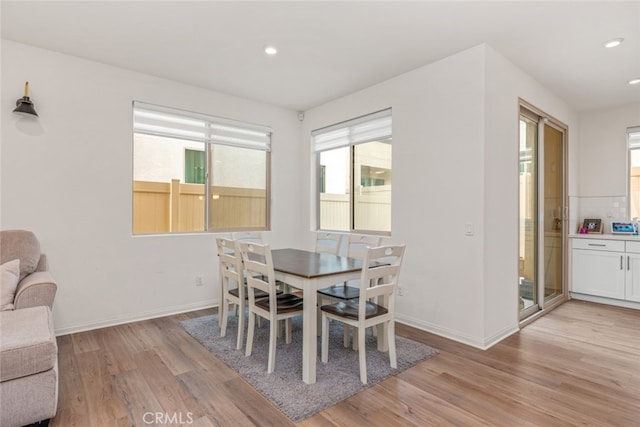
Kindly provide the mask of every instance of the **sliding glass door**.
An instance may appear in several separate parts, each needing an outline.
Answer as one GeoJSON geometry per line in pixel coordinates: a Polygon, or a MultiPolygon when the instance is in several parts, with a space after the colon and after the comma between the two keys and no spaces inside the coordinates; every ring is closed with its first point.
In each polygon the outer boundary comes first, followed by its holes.
{"type": "Polygon", "coordinates": [[[566,127],[522,106],[520,114],[519,163],[519,276],[518,281],[520,319],[525,318],[547,308],[565,297],[565,226],[566,222],[565,165],[566,127]]]}
{"type": "Polygon", "coordinates": [[[519,177],[519,305],[520,312],[532,313],[538,310],[537,279],[537,261],[538,257],[537,250],[537,241],[538,181],[537,177],[538,167],[538,126],[536,120],[521,114],[520,119],[520,154],[519,177]]]}

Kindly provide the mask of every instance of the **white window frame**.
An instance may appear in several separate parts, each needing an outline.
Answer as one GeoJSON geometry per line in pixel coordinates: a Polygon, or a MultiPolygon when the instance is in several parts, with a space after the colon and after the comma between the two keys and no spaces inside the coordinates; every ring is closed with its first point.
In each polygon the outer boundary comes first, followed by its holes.
{"type": "MultiPolygon", "coordinates": [[[[230,119],[202,114],[133,100],[133,134],[142,134],[204,143],[205,151],[205,216],[204,232],[238,231],[243,230],[270,230],[270,196],[271,192],[270,173],[270,158],[272,129],[267,126],[257,125],[230,119]],[[265,179],[266,203],[266,210],[265,227],[256,228],[250,227],[215,229],[210,227],[211,181],[212,177],[210,161],[212,145],[220,145],[264,151],[266,155],[266,175],[265,179]]],[[[183,234],[184,232],[169,231],[161,234],[183,234]]]]}
{"type": "MultiPolygon", "coordinates": [[[[640,152],[640,126],[627,128],[626,136],[627,134],[627,172],[626,176],[627,196],[627,209],[628,215],[630,218],[634,215],[631,211],[631,192],[632,154],[631,156],[632,151],[636,151],[640,152]]],[[[640,217],[640,211],[636,214],[640,217]]]]}
{"type": "MultiPolygon", "coordinates": [[[[315,170],[316,216],[316,229],[321,231],[320,210],[321,201],[319,177],[320,163],[320,153],[350,146],[350,171],[349,232],[371,234],[390,235],[391,231],[368,230],[356,229],[354,222],[354,182],[355,170],[353,148],[357,145],[383,140],[392,140],[392,109],[388,108],[379,111],[315,130],[311,132],[312,145],[316,166],[315,170]]],[[[344,230],[325,230],[329,231],[337,231],[344,232],[344,230]]]]}

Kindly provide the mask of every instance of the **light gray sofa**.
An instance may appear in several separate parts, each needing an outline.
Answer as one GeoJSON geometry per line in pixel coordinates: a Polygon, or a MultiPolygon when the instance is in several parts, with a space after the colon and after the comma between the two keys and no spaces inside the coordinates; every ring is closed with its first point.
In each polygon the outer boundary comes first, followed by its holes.
{"type": "Polygon", "coordinates": [[[40,253],[40,245],[35,235],[31,232],[23,230],[2,230],[0,234],[0,265],[19,258],[19,276],[12,307],[8,306],[0,312],[0,426],[7,427],[22,426],[50,419],[56,415],[58,388],[57,355],[57,346],[51,310],[57,288],[56,284],[48,270],[46,255],[40,253]]]}

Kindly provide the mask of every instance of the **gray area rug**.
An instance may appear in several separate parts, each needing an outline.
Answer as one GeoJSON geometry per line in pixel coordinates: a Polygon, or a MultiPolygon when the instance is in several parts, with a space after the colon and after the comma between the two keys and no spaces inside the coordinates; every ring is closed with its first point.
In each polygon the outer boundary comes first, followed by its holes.
{"type": "Polygon", "coordinates": [[[287,345],[283,337],[277,342],[275,373],[267,374],[268,344],[269,333],[268,322],[264,320],[261,328],[256,328],[252,356],[244,357],[244,350],[235,350],[237,327],[237,317],[229,316],[226,337],[221,339],[217,315],[213,315],[181,321],[181,326],[212,353],[221,359],[295,422],[300,421],[390,376],[395,375],[419,362],[437,354],[437,350],[418,342],[402,337],[396,337],[398,369],[391,369],[387,353],[377,352],[376,339],[371,334],[367,334],[367,363],[368,383],[365,387],[360,381],[358,352],[343,347],[343,329],[341,323],[331,321],[329,344],[329,360],[327,364],[322,363],[319,356],[321,345],[319,336],[318,338],[317,383],[309,385],[302,382],[302,318],[294,318],[292,324],[292,343],[287,345]]]}

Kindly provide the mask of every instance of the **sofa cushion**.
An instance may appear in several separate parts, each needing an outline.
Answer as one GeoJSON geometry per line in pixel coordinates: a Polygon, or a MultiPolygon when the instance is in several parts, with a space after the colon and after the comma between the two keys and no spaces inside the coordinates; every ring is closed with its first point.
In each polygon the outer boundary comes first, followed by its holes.
{"type": "Polygon", "coordinates": [[[24,230],[2,230],[0,233],[0,265],[10,260],[16,259],[20,259],[20,280],[35,271],[38,266],[41,254],[39,241],[32,232],[24,230]]]}
{"type": "Polygon", "coordinates": [[[54,367],[57,357],[57,347],[51,312],[47,306],[38,306],[10,311],[0,311],[0,363],[0,382],[22,377],[46,371],[54,367]]]}
{"type": "Polygon", "coordinates": [[[0,310],[12,310],[14,307],[14,300],[17,286],[19,281],[20,269],[20,259],[16,259],[5,263],[0,266],[0,310]]]}

